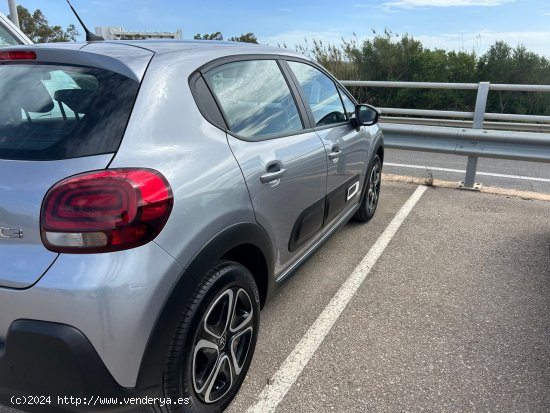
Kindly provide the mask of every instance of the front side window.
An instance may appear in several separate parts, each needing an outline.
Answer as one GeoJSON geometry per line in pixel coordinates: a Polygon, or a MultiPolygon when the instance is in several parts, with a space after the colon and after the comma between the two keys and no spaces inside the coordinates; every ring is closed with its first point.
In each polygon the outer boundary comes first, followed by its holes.
{"type": "Polygon", "coordinates": [[[304,128],[294,99],[276,61],[272,60],[252,60],[224,64],[209,71],[205,75],[222,108],[230,130],[236,134],[246,138],[256,138],[264,136],[294,132],[304,128]]]}
{"type": "Polygon", "coordinates": [[[300,62],[288,61],[289,64],[305,94],[305,97],[312,110],[316,126],[323,126],[347,121],[346,114],[336,86],[332,80],[319,70],[309,65],[300,62]]]}
{"type": "Polygon", "coordinates": [[[353,101],[341,90],[340,91],[340,92],[345,109],[348,116],[348,119],[350,119],[354,116],[355,112],[355,105],[353,101]]]}

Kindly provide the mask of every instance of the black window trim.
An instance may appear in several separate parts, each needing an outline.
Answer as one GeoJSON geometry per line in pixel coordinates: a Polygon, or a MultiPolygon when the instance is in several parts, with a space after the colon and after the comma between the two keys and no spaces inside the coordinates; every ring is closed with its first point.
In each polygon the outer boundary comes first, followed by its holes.
{"type": "Polygon", "coordinates": [[[305,97],[302,89],[296,77],[290,67],[288,63],[288,59],[283,59],[280,61],[280,65],[288,82],[288,83],[292,84],[292,90],[295,94],[296,98],[300,103],[300,108],[306,116],[304,117],[307,121],[307,126],[308,130],[315,130],[315,123],[313,114],[305,97]]]}
{"type": "Polygon", "coordinates": [[[207,78],[200,72],[197,71],[190,76],[189,85],[194,99],[197,107],[203,117],[210,123],[214,126],[222,130],[227,133],[229,132],[228,124],[227,119],[222,109],[220,104],[212,90],[207,78]],[[216,109],[223,120],[223,124],[218,123],[205,108],[205,104],[202,99],[196,85],[199,80],[203,80],[209,93],[210,93],[210,97],[215,101],[216,109]]]}
{"type": "Polygon", "coordinates": [[[344,108],[346,116],[348,119],[348,121],[351,121],[351,119],[348,115],[348,112],[346,111],[346,107],[343,100],[343,95],[347,97],[355,105],[353,106],[357,106],[357,104],[355,100],[349,98],[348,94],[343,91],[341,86],[338,83],[337,88],[338,92],[340,96],[340,99],[344,108]]]}

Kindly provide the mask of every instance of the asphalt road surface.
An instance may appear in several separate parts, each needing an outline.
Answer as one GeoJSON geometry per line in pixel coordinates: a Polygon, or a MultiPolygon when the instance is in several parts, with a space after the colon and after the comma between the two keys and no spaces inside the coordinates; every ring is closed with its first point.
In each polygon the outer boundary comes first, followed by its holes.
{"type": "MultiPolygon", "coordinates": [[[[550,193],[550,164],[542,163],[483,158],[479,158],[478,163],[476,181],[485,185],[527,191],[550,193]]],[[[432,176],[434,178],[449,181],[464,181],[467,157],[433,153],[387,149],[384,162],[384,172],[391,174],[424,177],[432,176]]]]}
{"type": "MultiPolygon", "coordinates": [[[[350,223],[332,237],[300,268],[262,312],[260,337],[251,370],[229,412],[334,412],[455,411],[542,412],[550,409],[550,202],[439,188],[426,188],[397,182],[384,182],[379,208],[373,220],[367,224],[350,223]]],[[[0,408],[1,413],[13,412],[0,408]]]]}

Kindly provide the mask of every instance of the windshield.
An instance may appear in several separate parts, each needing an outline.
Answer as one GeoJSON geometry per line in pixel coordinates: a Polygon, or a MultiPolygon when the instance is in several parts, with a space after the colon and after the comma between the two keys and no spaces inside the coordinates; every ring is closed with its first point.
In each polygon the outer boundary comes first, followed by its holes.
{"type": "Polygon", "coordinates": [[[115,152],[120,144],[139,86],[138,82],[112,72],[93,68],[30,64],[0,64],[0,145],[0,159],[49,160],[63,159],[115,152]]]}

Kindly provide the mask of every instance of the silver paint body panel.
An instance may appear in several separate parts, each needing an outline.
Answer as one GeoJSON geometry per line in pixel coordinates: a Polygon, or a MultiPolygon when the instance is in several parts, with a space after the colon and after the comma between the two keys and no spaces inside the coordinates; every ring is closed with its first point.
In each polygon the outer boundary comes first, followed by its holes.
{"type": "Polygon", "coordinates": [[[139,248],[107,254],[91,254],[87,255],[61,254],[45,275],[31,288],[23,290],[0,288],[0,343],[4,340],[11,324],[19,319],[43,320],[75,326],[88,338],[115,379],[121,386],[134,387],[143,354],[149,336],[147,332],[151,330],[166,296],[182,272],[182,267],[155,243],[151,242],[139,248]]]}
{"type": "Polygon", "coordinates": [[[326,157],[322,143],[315,131],[302,134],[256,142],[243,141],[229,135],[228,140],[246,179],[257,221],[268,233],[276,249],[275,274],[280,273],[298,259],[300,255],[320,237],[320,232],[296,251],[290,252],[288,246],[292,231],[299,216],[307,207],[324,198],[326,191],[326,180],[327,168],[326,157]],[[274,162],[279,162],[282,168],[286,169],[285,174],[277,181],[266,183],[261,182],[260,176],[266,173],[266,167],[274,162]]]}
{"type": "MultiPolygon", "coordinates": [[[[358,194],[360,194],[364,184],[366,175],[365,174],[371,150],[372,138],[368,127],[362,127],[357,130],[348,123],[340,126],[316,130],[323,143],[327,156],[331,153],[333,149],[336,145],[342,153],[337,159],[328,159],[327,188],[327,195],[333,191],[353,178],[359,175],[359,189],[358,194]]],[[[350,199],[342,213],[345,214],[355,207],[359,201],[359,195],[356,200],[350,199]]],[[[325,232],[331,228],[326,227],[325,232]]]]}
{"type": "Polygon", "coordinates": [[[42,243],[40,235],[40,212],[43,198],[50,187],[59,181],[69,176],[85,171],[106,168],[113,155],[100,155],[97,156],[59,161],[45,161],[41,162],[25,161],[0,160],[0,220],[0,227],[21,229],[23,234],[22,238],[8,238],[0,237],[0,286],[15,288],[26,288],[36,282],[54,261],[58,254],[47,250],[42,243]]]}

